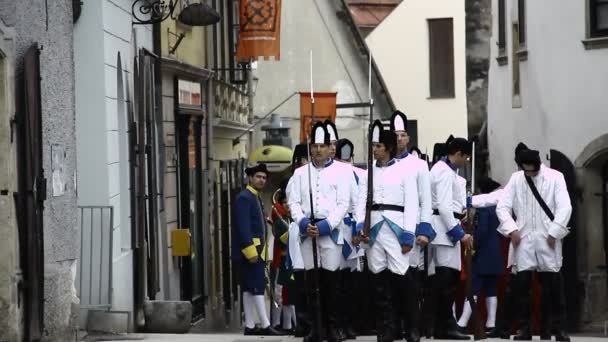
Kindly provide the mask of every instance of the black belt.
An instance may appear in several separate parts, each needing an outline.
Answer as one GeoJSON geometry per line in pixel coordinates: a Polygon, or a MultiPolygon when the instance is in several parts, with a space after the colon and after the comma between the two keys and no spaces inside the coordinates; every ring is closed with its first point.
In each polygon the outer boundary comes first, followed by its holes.
{"type": "Polygon", "coordinates": [[[404,211],[404,207],[403,206],[387,204],[374,204],[371,206],[371,210],[378,211],[382,210],[387,211],[395,211],[402,212],[404,211]]]}
{"type": "MultiPolygon", "coordinates": [[[[454,219],[455,218],[460,220],[462,219],[467,215],[456,212],[453,212],[454,219]]],[[[433,215],[440,215],[438,209],[433,209],[433,215]]]]}

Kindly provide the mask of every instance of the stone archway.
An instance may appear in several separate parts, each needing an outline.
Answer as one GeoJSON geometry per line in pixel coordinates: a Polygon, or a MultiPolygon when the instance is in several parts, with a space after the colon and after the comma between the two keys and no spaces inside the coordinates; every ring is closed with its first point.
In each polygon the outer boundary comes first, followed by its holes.
{"type": "Polygon", "coordinates": [[[602,301],[593,300],[596,298],[604,298],[608,293],[608,232],[608,133],[596,138],[587,145],[575,160],[578,183],[579,227],[578,237],[579,237],[578,249],[580,252],[581,279],[585,287],[585,297],[582,309],[582,323],[590,323],[600,320],[602,313],[608,309],[608,305],[602,301]]]}

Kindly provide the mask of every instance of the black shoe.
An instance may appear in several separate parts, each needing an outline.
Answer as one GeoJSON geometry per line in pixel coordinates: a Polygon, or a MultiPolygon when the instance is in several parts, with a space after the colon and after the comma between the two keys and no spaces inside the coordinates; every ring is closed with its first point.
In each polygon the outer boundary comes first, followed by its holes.
{"type": "Polygon", "coordinates": [[[351,327],[347,327],[344,332],[347,340],[349,340],[356,339],[357,335],[357,332],[351,327]]]}
{"type": "Polygon", "coordinates": [[[317,342],[322,341],[320,337],[316,334],[312,332],[311,331],[308,335],[303,338],[303,342],[317,342]]]}
{"type": "Polygon", "coordinates": [[[341,339],[339,334],[338,331],[340,330],[333,328],[335,329],[330,328],[327,330],[327,334],[326,338],[328,342],[340,342],[345,341],[341,339]]]}
{"type": "Polygon", "coordinates": [[[442,338],[442,339],[455,340],[470,340],[470,336],[465,334],[463,334],[457,330],[448,330],[442,338]]]}
{"type": "Polygon", "coordinates": [[[557,342],[570,342],[570,338],[566,331],[562,330],[558,330],[560,331],[555,332],[555,337],[557,342]]]}
{"type": "Polygon", "coordinates": [[[244,331],[244,335],[249,336],[256,336],[260,335],[260,329],[256,327],[252,328],[249,328],[245,327],[244,331]]]}
{"type": "Polygon", "coordinates": [[[412,329],[407,335],[406,341],[409,342],[420,342],[421,338],[419,331],[416,329],[412,329]]]}
{"type": "Polygon", "coordinates": [[[487,328],[486,333],[486,338],[491,338],[510,339],[510,334],[507,332],[495,327],[491,328],[487,328]]]}
{"type": "Polygon", "coordinates": [[[306,327],[302,324],[298,324],[296,327],[294,335],[294,337],[304,337],[308,335],[310,331],[310,329],[306,327]]]}
{"type": "Polygon", "coordinates": [[[346,335],[342,328],[338,328],[337,330],[336,328],[336,335],[339,341],[341,342],[347,340],[346,335]]]}
{"type": "Polygon", "coordinates": [[[467,333],[467,327],[463,327],[459,325],[458,324],[456,329],[461,333],[466,335],[467,333]]]}
{"type": "Polygon", "coordinates": [[[282,332],[277,330],[271,326],[268,326],[268,327],[260,329],[260,331],[259,335],[264,336],[282,336],[285,334],[282,332]]]}
{"type": "Polygon", "coordinates": [[[542,330],[541,328],[540,335],[540,340],[551,340],[552,338],[551,333],[550,331],[542,330]]]}
{"type": "Polygon", "coordinates": [[[521,330],[519,331],[518,331],[517,335],[514,336],[513,340],[518,341],[527,341],[532,340],[532,335],[530,331],[528,330],[521,330]]]}

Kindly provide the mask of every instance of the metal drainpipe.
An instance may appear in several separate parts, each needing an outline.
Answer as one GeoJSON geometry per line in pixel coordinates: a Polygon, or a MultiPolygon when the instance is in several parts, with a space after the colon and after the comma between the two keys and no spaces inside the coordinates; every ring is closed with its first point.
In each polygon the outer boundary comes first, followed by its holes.
{"type": "MultiPolygon", "coordinates": [[[[248,107],[249,111],[248,118],[248,124],[253,123],[254,115],[254,105],[253,82],[253,70],[251,67],[253,60],[254,59],[250,59],[249,66],[247,70],[247,85],[248,107]]],[[[248,137],[247,154],[246,159],[248,159],[253,149],[253,132],[249,132],[248,137]]]]}

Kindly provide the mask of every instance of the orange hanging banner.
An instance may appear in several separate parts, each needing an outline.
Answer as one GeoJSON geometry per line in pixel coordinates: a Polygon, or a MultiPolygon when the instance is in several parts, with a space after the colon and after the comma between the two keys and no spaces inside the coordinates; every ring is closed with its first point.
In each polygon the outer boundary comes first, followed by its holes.
{"type": "MultiPolygon", "coordinates": [[[[337,93],[333,92],[332,93],[324,92],[315,92],[314,95],[315,102],[314,113],[314,117],[315,121],[324,121],[328,119],[335,123],[336,113],[336,97],[337,93]]],[[[300,142],[305,143],[312,127],[311,118],[312,120],[311,111],[311,103],[310,92],[300,92],[300,142]]]]}
{"type": "Polygon", "coordinates": [[[240,62],[246,62],[252,59],[256,60],[262,55],[266,61],[273,55],[275,60],[280,60],[281,0],[240,0],[240,29],[239,40],[236,55],[236,59],[240,62]]]}

